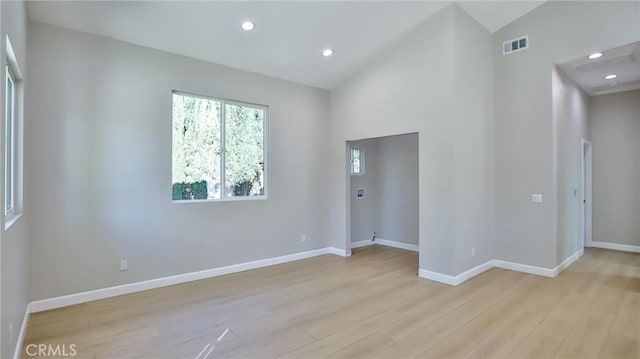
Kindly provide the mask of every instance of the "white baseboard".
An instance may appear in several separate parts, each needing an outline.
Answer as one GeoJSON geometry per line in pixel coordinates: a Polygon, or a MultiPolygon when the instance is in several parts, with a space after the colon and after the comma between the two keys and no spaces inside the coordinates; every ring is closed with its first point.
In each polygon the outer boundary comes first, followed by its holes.
{"type": "Polygon", "coordinates": [[[453,286],[456,286],[486,271],[493,267],[493,261],[489,261],[484,263],[466,271],[456,276],[451,276],[436,272],[430,271],[423,269],[419,269],[418,273],[419,277],[440,282],[446,284],[453,286]]]}
{"type": "Polygon", "coordinates": [[[327,249],[329,254],[332,254],[344,257],[348,257],[351,256],[351,252],[349,249],[349,251],[334,247],[328,247],[327,249]]]}
{"type": "Polygon", "coordinates": [[[375,242],[370,240],[365,240],[361,241],[353,242],[351,244],[351,249],[359,248],[361,247],[370,246],[375,244],[375,242]]]}
{"type": "MultiPolygon", "coordinates": [[[[346,257],[351,256],[351,251],[332,247],[327,247],[314,250],[227,266],[138,282],[120,285],[63,296],[34,301],[27,306],[28,313],[34,313],[73,305],[147,290],[240,272],[290,262],[327,254],[331,254],[346,257]]],[[[497,260],[489,261],[455,276],[447,275],[422,269],[418,270],[420,277],[456,286],[473,277],[482,273],[490,268],[495,267],[550,277],[554,277],[576,260],[583,254],[583,249],[565,260],[558,267],[551,269],[497,260]]],[[[351,243],[352,248],[375,244],[379,244],[399,248],[417,251],[417,246],[378,238],[375,242],[363,241],[351,243]]],[[[23,340],[29,316],[25,316],[18,340],[23,340]]]]}
{"type": "Polygon", "coordinates": [[[509,270],[516,271],[524,273],[547,277],[555,277],[554,269],[552,269],[541,267],[524,264],[516,263],[500,260],[493,260],[493,266],[499,268],[509,270]]]}
{"type": "Polygon", "coordinates": [[[449,285],[456,286],[494,267],[509,270],[515,271],[547,277],[556,277],[562,271],[568,267],[584,254],[584,249],[580,249],[569,257],[556,267],[552,269],[547,268],[516,263],[500,260],[491,260],[464,272],[456,276],[447,275],[422,269],[419,269],[419,277],[440,282],[449,285]]]}
{"type": "Polygon", "coordinates": [[[430,280],[453,286],[456,286],[461,283],[457,278],[457,276],[452,276],[444,274],[437,272],[430,271],[425,269],[419,269],[418,273],[418,277],[430,280]]]}
{"type": "Polygon", "coordinates": [[[30,312],[34,313],[78,304],[137,292],[184,283],[209,278],[280,264],[304,259],[327,254],[332,254],[346,257],[351,253],[335,247],[327,247],[283,256],[264,259],[238,264],[171,276],[115,286],[68,295],[46,299],[34,301],[30,304],[30,312]]]}
{"type": "Polygon", "coordinates": [[[584,253],[584,249],[582,248],[564,260],[564,261],[554,268],[548,268],[522,264],[499,260],[494,260],[494,266],[498,268],[516,271],[531,274],[553,278],[581,257],[584,253]]]}
{"type": "Polygon", "coordinates": [[[584,248],[581,248],[581,249],[577,251],[566,259],[556,267],[554,269],[554,277],[558,275],[561,272],[568,267],[574,262],[584,255],[584,248]]]}
{"type": "Polygon", "coordinates": [[[31,311],[31,305],[29,302],[26,307],[25,312],[19,333],[16,341],[16,345],[14,351],[13,359],[21,359],[21,353],[23,345],[29,320],[31,311]]]}
{"type": "Polygon", "coordinates": [[[386,246],[396,248],[413,251],[418,252],[420,247],[417,245],[404,243],[402,242],[388,240],[380,238],[376,238],[376,241],[366,240],[351,243],[351,249],[356,248],[373,245],[377,244],[386,246]]]}
{"type": "Polygon", "coordinates": [[[593,241],[589,243],[589,247],[594,247],[598,248],[629,252],[640,253],[640,246],[628,245],[614,243],[606,242],[593,242],[593,241]]]}
{"type": "Polygon", "coordinates": [[[408,250],[410,251],[419,252],[419,246],[417,245],[394,241],[379,238],[378,237],[374,243],[378,243],[378,244],[391,247],[408,250]]]}

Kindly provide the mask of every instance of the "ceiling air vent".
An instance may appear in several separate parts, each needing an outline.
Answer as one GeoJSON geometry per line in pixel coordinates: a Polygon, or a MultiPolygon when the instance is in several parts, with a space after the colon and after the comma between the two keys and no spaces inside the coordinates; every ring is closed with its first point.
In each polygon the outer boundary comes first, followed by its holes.
{"type": "Polygon", "coordinates": [[[518,38],[507,41],[503,43],[503,55],[505,55],[524,50],[529,47],[529,41],[528,36],[523,36],[518,38]]]}

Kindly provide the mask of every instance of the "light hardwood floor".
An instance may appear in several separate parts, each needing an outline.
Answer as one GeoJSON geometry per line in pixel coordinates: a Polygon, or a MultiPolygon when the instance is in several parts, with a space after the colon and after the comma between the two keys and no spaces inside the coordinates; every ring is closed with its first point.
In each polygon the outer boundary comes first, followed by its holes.
{"type": "Polygon", "coordinates": [[[350,259],[328,255],[267,268],[138,293],[35,314],[31,317],[25,343],[76,344],[78,358],[197,358],[241,358],[553,358],[640,358],[640,255],[589,248],[583,257],[554,279],[540,277],[494,268],[456,287],[417,278],[418,253],[378,246],[356,249],[350,259]]]}

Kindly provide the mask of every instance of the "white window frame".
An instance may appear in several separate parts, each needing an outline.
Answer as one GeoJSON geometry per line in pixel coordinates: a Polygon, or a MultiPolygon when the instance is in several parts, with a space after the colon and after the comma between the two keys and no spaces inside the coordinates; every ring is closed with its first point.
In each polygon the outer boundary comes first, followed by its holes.
{"type": "MultiPolygon", "coordinates": [[[[220,170],[221,198],[185,200],[172,200],[173,203],[189,203],[212,202],[240,201],[263,200],[268,199],[269,183],[269,158],[268,143],[269,135],[268,131],[269,115],[269,107],[266,105],[256,104],[247,102],[215,97],[200,95],[187,92],[173,90],[172,93],[172,102],[173,100],[173,95],[180,95],[220,102],[220,125],[221,131],[220,144],[221,148],[220,163],[221,168],[220,170]],[[263,130],[263,146],[264,188],[263,195],[249,196],[227,196],[225,170],[226,139],[225,135],[226,119],[226,104],[232,105],[248,107],[264,111],[263,130]]],[[[173,145],[172,147],[172,163],[173,161],[173,145]]],[[[171,120],[173,124],[173,112],[171,120]]]]}
{"type": "Polygon", "coordinates": [[[354,146],[350,146],[349,157],[350,155],[350,174],[353,176],[359,176],[364,175],[365,171],[365,152],[363,148],[361,147],[354,146]],[[360,166],[360,171],[356,173],[354,170],[354,150],[358,150],[360,154],[359,156],[360,166]]]}
{"type": "Polygon", "coordinates": [[[4,98],[3,118],[5,122],[3,127],[5,143],[4,149],[4,175],[5,183],[2,190],[4,197],[3,203],[4,207],[4,229],[8,230],[22,216],[23,194],[23,125],[24,81],[16,56],[8,36],[6,36],[5,49],[5,67],[4,86],[6,92],[10,82],[12,86],[11,103],[7,103],[9,96],[5,93],[4,98]],[[12,141],[6,141],[9,137],[12,141]],[[10,176],[8,169],[11,169],[10,176]],[[11,111],[8,110],[11,105],[11,111]]]}
{"type": "Polygon", "coordinates": [[[16,177],[15,168],[16,144],[15,127],[16,99],[16,80],[8,63],[6,66],[5,105],[5,127],[4,132],[5,136],[5,149],[4,176],[5,180],[4,195],[4,202],[5,218],[14,216],[16,212],[15,204],[16,192],[16,177]]]}

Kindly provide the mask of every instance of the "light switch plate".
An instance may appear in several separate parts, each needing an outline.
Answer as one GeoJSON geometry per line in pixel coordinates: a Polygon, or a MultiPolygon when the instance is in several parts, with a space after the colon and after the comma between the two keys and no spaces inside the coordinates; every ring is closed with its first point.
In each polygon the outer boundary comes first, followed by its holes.
{"type": "Polygon", "coordinates": [[[542,194],[532,194],[531,198],[531,202],[534,203],[543,203],[542,194]]]}

